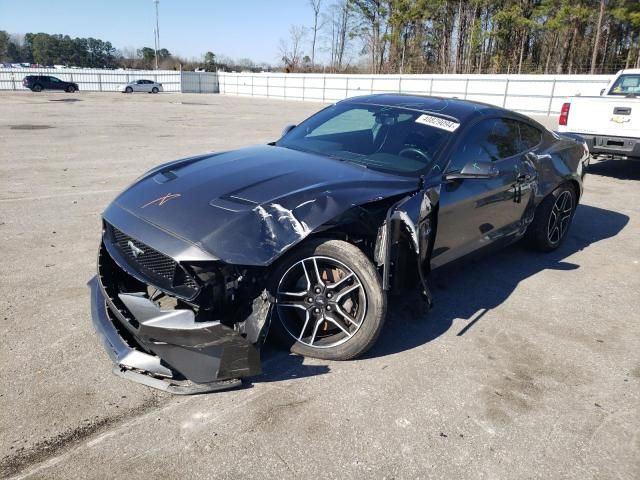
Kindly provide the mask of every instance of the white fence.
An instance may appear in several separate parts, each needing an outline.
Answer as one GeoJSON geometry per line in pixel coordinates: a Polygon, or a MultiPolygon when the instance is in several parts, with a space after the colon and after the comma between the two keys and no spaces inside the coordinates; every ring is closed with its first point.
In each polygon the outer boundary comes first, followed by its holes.
{"type": "Polygon", "coordinates": [[[92,69],[52,69],[30,68],[0,68],[0,90],[21,90],[25,89],[22,84],[23,79],[28,75],[49,75],[54,76],[64,81],[70,81],[78,84],[81,91],[99,91],[112,92],[117,90],[117,86],[134,80],[143,79],[151,80],[162,83],[164,92],[214,93],[218,92],[217,73],[184,72],[169,70],[114,70],[92,69]]]}
{"type": "Polygon", "coordinates": [[[228,73],[184,72],[168,70],[127,70],[0,68],[0,90],[22,90],[22,79],[28,75],[52,75],[64,80],[78,83],[81,91],[115,91],[118,85],[139,79],[149,79],[162,83],[165,92],[209,93],[323,102],[332,102],[359,95],[395,92],[461,98],[489,103],[525,113],[549,115],[558,113],[564,100],[569,96],[580,95],[598,95],[612,77],[608,75],[476,75],[472,74],[446,75],[346,75],[259,73],[228,73]]]}
{"type": "Polygon", "coordinates": [[[453,97],[489,103],[525,113],[549,115],[559,113],[563,100],[570,96],[581,95],[598,95],[611,79],[611,75],[484,75],[470,74],[448,75],[343,75],[264,73],[257,74],[246,73],[228,73],[218,72],[220,94],[250,96],[309,101],[331,102],[354,96],[390,92],[453,97]]]}

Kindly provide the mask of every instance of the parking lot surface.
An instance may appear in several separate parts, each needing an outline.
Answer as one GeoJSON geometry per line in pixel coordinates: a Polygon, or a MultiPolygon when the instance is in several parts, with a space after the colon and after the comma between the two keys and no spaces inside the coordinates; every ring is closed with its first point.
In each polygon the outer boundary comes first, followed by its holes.
{"type": "Polygon", "coordinates": [[[0,405],[0,476],[22,478],[486,478],[640,479],[640,163],[605,161],[593,163],[570,234],[560,250],[544,256],[516,244],[497,254],[435,273],[432,279],[436,306],[427,314],[418,314],[405,299],[392,302],[386,327],[377,345],[362,360],[330,362],[292,356],[268,347],[262,353],[264,373],[239,390],[191,397],[171,396],[111,375],[111,363],[91,328],[87,283],[94,274],[102,208],[121,190],[151,166],[176,158],[275,140],[284,124],[296,123],[322,106],[318,104],[206,95],[41,94],[4,92],[0,94],[0,405]]]}

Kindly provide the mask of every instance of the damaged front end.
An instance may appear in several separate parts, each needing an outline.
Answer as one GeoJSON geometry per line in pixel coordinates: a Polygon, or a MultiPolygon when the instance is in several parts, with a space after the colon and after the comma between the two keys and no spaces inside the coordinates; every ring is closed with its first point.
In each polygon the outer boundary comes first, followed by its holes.
{"type": "Polygon", "coordinates": [[[151,386],[176,393],[195,393],[239,386],[239,379],[260,374],[259,348],[268,330],[273,300],[266,291],[268,276],[277,262],[309,237],[325,236],[351,240],[363,247],[374,243],[377,230],[389,205],[417,188],[416,180],[370,170],[321,156],[273,146],[262,146],[175,162],[149,172],[118,196],[105,210],[103,236],[98,262],[98,275],[93,284],[92,298],[94,323],[116,365],[116,373],[151,386]]]}
{"type": "Polygon", "coordinates": [[[264,289],[263,269],[252,267],[243,269],[211,259],[197,258],[190,262],[179,262],[105,222],[98,260],[98,275],[90,282],[93,323],[113,362],[115,374],[175,394],[194,394],[234,388],[241,385],[240,378],[261,374],[259,348],[266,334],[271,303],[264,289]]]}

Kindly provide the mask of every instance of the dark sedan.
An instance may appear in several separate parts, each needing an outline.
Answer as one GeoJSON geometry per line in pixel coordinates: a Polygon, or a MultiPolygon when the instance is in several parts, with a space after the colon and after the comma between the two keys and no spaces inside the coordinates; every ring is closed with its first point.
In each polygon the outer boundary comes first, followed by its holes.
{"type": "Polygon", "coordinates": [[[23,80],[23,86],[34,92],[39,92],[43,90],[61,90],[69,93],[73,93],[79,90],[79,87],[77,83],[64,81],[54,76],[36,75],[28,75],[23,80]]]}
{"type": "Polygon", "coordinates": [[[332,360],[352,359],[373,346],[385,321],[387,294],[419,288],[427,305],[430,301],[428,280],[431,270],[486,248],[505,245],[524,237],[531,246],[546,253],[557,248],[566,236],[581,194],[589,153],[583,141],[553,133],[528,117],[489,105],[452,99],[395,95],[375,95],[349,99],[329,106],[298,125],[286,128],[281,139],[268,145],[189,158],[158,166],[138,179],[109,205],[103,215],[103,235],[98,258],[98,275],[92,285],[93,321],[120,375],[175,393],[192,393],[234,387],[245,377],[260,373],[259,348],[267,335],[297,354],[332,360]]]}

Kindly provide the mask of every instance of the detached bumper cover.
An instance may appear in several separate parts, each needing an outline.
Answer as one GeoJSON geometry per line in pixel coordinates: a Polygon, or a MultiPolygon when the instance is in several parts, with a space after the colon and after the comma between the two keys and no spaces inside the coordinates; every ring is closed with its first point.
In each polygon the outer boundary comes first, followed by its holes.
{"type": "Polygon", "coordinates": [[[146,385],[176,394],[194,394],[233,388],[241,385],[239,378],[261,373],[258,349],[236,331],[216,321],[208,322],[195,322],[192,310],[177,310],[163,311],[147,298],[133,294],[119,294],[120,300],[135,318],[135,322],[128,321],[107,294],[98,276],[89,283],[91,291],[91,306],[93,325],[114,365],[113,373],[146,385]]]}

